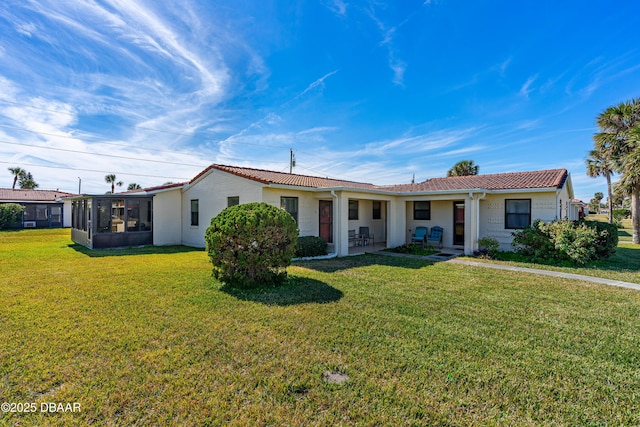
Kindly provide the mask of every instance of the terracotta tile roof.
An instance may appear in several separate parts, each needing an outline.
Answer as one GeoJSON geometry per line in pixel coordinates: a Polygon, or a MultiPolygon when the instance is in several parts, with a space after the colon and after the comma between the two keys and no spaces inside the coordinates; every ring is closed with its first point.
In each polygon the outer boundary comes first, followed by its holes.
{"type": "Polygon", "coordinates": [[[567,169],[555,169],[551,170],[480,175],[456,177],[434,178],[415,184],[408,184],[384,187],[390,191],[399,192],[418,192],[441,191],[451,191],[472,189],[495,190],[547,188],[561,188],[564,184],[568,176],[567,169]]]}
{"type": "Polygon", "coordinates": [[[344,187],[368,189],[376,189],[377,187],[372,184],[312,176],[293,174],[251,168],[214,164],[198,175],[190,182],[192,183],[211,169],[215,169],[265,184],[276,184],[315,188],[323,188],[344,187]]]}
{"type": "Polygon", "coordinates": [[[0,202],[52,202],[59,198],[72,196],[75,194],[54,190],[20,189],[0,188],[0,202]]]}
{"type": "Polygon", "coordinates": [[[525,172],[502,173],[459,177],[433,178],[416,184],[406,184],[387,186],[377,186],[369,183],[365,183],[272,171],[252,168],[214,164],[203,171],[189,182],[193,183],[212,169],[223,171],[241,177],[265,184],[275,184],[314,188],[327,188],[344,187],[358,189],[378,190],[396,193],[404,193],[442,191],[462,191],[472,189],[495,190],[522,189],[555,188],[562,188],[568,176],[567,169],[559,169],[525,172]]]}

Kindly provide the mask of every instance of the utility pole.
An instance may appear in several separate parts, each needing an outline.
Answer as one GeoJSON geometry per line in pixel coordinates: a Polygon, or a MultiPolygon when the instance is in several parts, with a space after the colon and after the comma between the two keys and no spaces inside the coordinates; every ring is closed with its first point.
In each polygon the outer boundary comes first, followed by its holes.
{"type": "Polygon", "coordinates": [[[79,182],[78,187],[78,194],[81,194],[81,179],[82,178],[78,177],[79,182]]]}
{"type": "Polygon", "coordinates": [[[290,172],[288,173],[292,174],[293,168],[294,167],[296,166],[295,161],[295,156],[292,149],[290,147],[290,172]]]}

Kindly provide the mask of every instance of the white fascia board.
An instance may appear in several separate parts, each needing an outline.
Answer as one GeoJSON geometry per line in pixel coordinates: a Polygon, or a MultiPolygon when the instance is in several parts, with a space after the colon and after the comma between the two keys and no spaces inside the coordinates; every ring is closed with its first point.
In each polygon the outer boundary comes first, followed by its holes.
{"type": "Polygon", "coordinates": [[[183,190],[186,186],[187,185],[182,185],[184,186],[178,186],[170,188],[156,190],[149,192],[144,192],[140,194],[153,195],[166,192],[178,190],[179,191],[183,190]]]}
{"type": "Polygon", "coordinates": [[[524,194],[529,193],[555,193],[561,189],[555,187],[537,188],[515,189],[493,190],[486,190],[487,194],[501,194],[520,193],[524,194]]]}
{"type": "Polygon", "coordinates": [[[271,188],[295,190],[314,192],[345,191],[355,193],[377,194],[381,195],[403,197],[403,198],[451,195],[467,195],[470,193],[481,193],[492,194],[533,193],[554,192],[560,189],[553,187],[515,189],[491,190],[480,188],[475,188],[451,190],[424,191],[414,192],[399,192],[377,189],[366,189],[342,186],[338,187],[321,187],[323,188],[298,186],[282,184],[274,184],[272,183],[265,186],[271,188]]]}
{"type": "Polygon", "coordinates": [[[397,195],[396,193],[383,190],[371,189],[365,189],[350,187],[310,187],[300,186],[281,184],[275,184],[271,183],[265,186],[269,188],[281,189],[296,190],[312,192],[321,192],[342,191],[346,191],[356,193],[378,194],[390,196],[397,195]]]}

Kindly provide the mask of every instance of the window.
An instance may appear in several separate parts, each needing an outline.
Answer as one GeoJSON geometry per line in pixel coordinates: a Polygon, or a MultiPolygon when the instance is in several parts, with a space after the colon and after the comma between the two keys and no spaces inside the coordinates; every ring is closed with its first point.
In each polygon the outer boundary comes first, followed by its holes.
{"type": "Polygon", "coordinates": [[[239,196],[234,196],[230,197],[227,197],[227,206],[229,207],[239,205],[239,196]]]}
{"type": "Polygon", "coordinates": [[[122,199],[116,199],[112,201],[112,207],[111,230],[113,232],[125,232],[125,201],[122,199]]]}
{"type": "Polygon", "coordinates": [[[531,199],[505,199],[505,229],[521,229],[525,228],[531,224],[531,199]]]}
{"type": "Polygon", "coordinates": [[[111,232],[111,200],[107,199],[97,199],[97,206],[96,219],[98,227],[97,231],[101,233],[104,232],[111,232]]]}
{"type": "Polygon", "coordinates": [[[152,231],[152,201],[149,200],[145,201],[144,200],[140,202],[140,231],[152,231]]]}
{"type": "Polygon", "coordinates": [[[281,197],[281,207],[286,211],[293,216],[294,220],[298,223],[298,197],[281,197]]]}
{"type": "Polygon", "coordinates": [[[381,219],[381,202],[379,201],[373,201],[373,206],[372,219],[376,220],[377,219],[381,219]]]}
{"type": "Polygon", "coordinates": [[[36,210],[36,219],[42,221],[47,220],[48,218],[48,209],[47,205],[37,205],[36,210]]]}
{"type": "Polygon", "coordinates": [[[356,200],[349,200],[348,207],[348,219],[351,220],[358,220],[358,201],[356,200]]]}
{"type": "Polygon", "coordinates": [[[194,199],[192,200],[191,201],[191,226],[198,226],[199,224],[199,201],[198,199],[194,199]]]}
{"type": "Polygon", "coordinates": [[[25,208],[23,214],[23,220],[26,221],[35,221],[36,219],[36,206],[34,205],[25,205],[25,208]]]}
{"type": "Polygon", "coordinates": [[[414,201],[414,207],[413,220],[431,220],[430,209],[430,201],[414,201]]]}
{"type": "Polygon", "coordinates": [[[140,200],[127,200],[127,222],[126,231],[140,231],[140,200]]]}

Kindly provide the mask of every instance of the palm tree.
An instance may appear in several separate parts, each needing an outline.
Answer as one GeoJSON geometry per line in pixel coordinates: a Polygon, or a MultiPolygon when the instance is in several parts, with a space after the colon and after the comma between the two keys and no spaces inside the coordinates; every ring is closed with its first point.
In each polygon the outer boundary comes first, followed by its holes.
{"type": "Polygon", "coordinates": [[[14,177],[13,182],[12,189],[15,189],[17,183],[19,179],[23,178],[26,174],[27,172],[23,169],[19,167],[16,167],[12,168],[8,168],[8,169],[14,177]]]}
{"type": "Polygon", "coordinates": [[[464,160],[455,164],[447,173],[447,177],[458,176],[462,176],[477,175],[479,171],[479,166],[474,164],[474,160],[464,160]]]}
{"type": "Polygon", "coordinates": [[[105,176],[105,180],[106,182],[111,184],[111,194],[115,193],[115,187],[116,185],[120,187],[124,184],[122,181],[116,181],[116,175],[114,174],[109,174],[105,176]]]}
{"type": "Polygon", "coordinates": [[[31,173],[29,172],[24,172],[26,173],[22,176],[21,176],[19,181],[19,185],[21,189],[34,189],[40,186],[39,185],[39,184],[35,182],[31,173]]]}
{"type": "Polygon", "coordinates": [[[127,188],[127,190],[134,190],[143,188],[138,184],[136,183],[130,183],[127,188]]]}
{"type": "Polygon", "coordinates": [[[607,153],[596,150],[591,150],[589,153],[589,157],[586,159],[587,175],[591,177],[595,177],[604,176],[607,182],[608,206],[609,213],[608,216],[608,222],[613,224],[613,195],[611,177],[615,168],[615,164],[611,158],[607,156],[607,153]]]}
{"type": "Polygon", "coordinates": [[[597,117],[597,124],[601,131],[594,135],[595,149],[612,158],[615,163],[615,169],[621,176],[620,183],[630,190],[632,219],[633,239],[633,244],[640,244],[640,97],[608,108],[597,117]]]}

